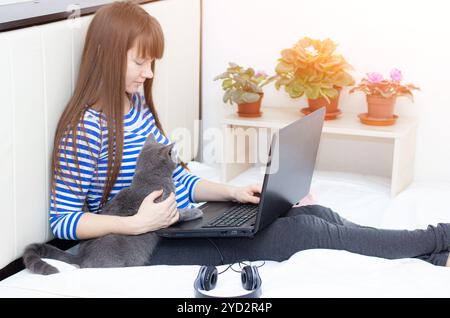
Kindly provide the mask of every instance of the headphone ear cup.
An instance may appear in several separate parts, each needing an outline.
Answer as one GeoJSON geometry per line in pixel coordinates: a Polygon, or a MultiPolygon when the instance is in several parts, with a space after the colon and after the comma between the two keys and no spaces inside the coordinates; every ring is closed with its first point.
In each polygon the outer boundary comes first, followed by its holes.
{"type": "Polygon", "coordinates": [[[244,266],[241,272],[241,280],[243,288],[247,290],[251,290],[254,289],[254,273],[252,269],[252,266],[244,266]]]}
{"type": "Polygon", "coordinates": [[[218,273],[216,267],[212,266],[202,266],[200,270],[201,274],[200,281],[200,288],[207,291],[214,289],[216,285],[218,273]]]}
{"type": "Polygon", "coordinates": [[[254,289],[259,289],[262,283],[261,277],[260,277],[258,269],[256,266],[252,266],[253,273],[254,285],[254,289]]]}
{"type": "Polygon", "coordinates": [[[262,282],[258,270],[256,266],[250,266],[248,265],[243,268],[241,272],[241,280],[243,288],[247,290],[253,290],[257,289],[261,286],[262,282]]]}

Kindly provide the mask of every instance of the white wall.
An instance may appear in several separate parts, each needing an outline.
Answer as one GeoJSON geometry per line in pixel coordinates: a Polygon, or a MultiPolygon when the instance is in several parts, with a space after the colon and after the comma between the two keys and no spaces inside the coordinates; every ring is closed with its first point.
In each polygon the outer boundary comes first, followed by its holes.
{"type": "MultiPolygon", "coordinates": [[[[396,67],[402,70],[406,82],[411,82],[421,87],[421,92],[415,92],[415,104],[403,97],[397,101],[396,113],[401,116],[418,116],[419,122],[416,162],[416,179],[450,180],[450,96],[448,92],[450,68],[450,21],[448,17],[450,2],[443,0],[384,0],[370,1],[342,0],[338,1],[328,0],[302,1],[296,0],[204,0],[203,11],[204,22],[203,31],[203,128],[218,127],[220,119],[225,113],[235,111],[236,106],[224,105],[222,101],[223,92],[219,81],[213,82],[214,76],[224,71],[229,61],[273,73],[281,50],[292,46],[296,41],[304,36],[321,39],[329,37],[339,44],[337,51],[342,54],[354,68],[353,75],[357,81],[367,72],[377,71],[388,75],[391,68],[396,67]]],[[[265,98],[262,106],[290,106],[299,108],[306,104],[305,98],[291,100],[282,90],[276,91],[273,86],[265,87],[265,98]]],[[[348,112],[363,112],[366,108],[363,94],[347,95],[347,88],[340,100],[341,109],[348,112]]]]}
{"type": "MultiPolygon", "coordinates": [[[[85,35],[93,16],[89,15],[73,21],[67,20],[6,32],[0,32],[0,202],[2,206],[0,213],[0,268],[22,255],[25,246],[31,243],[47,241],[53,237],[48,225],[50,161],[54,132],[59,118],[72,92],[77,77],[85,35]]],[[[157,61],[155,74],[154,99],[163,126],[171,139],[177,129],[189,131],[191,136],[195,136],[195,125],[198,119],[199,89],[199,36],[200,4],[199,0],[168,0],[144,4],[143,8],[158,19],[162,26],[165,35],[166,53],[161,61],[157,61]]],[[[186,161],[191,160],[190,156],[181,158],[186,161]]]]}

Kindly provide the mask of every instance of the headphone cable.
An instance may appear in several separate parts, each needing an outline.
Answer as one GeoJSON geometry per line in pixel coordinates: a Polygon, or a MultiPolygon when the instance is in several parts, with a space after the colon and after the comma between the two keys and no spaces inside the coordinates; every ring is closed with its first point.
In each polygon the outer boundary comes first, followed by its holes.
{"type": "MultiPolygon", "coordinates": [[[[217,245],[209,238],[206,239],[215,247],[215,248],[218,252],[220,256],[221,260],[221,265],[225,265],[224,259],[223,255],[217,245]]],[[[231,263],[226,269],[219,273],[218,274],[218,275],[223,273],[227,271],[227,270],[231,268],[233,271],[239,273],[240,271],[239,272],[235,270],[232,266],[237,263],[231,263]]],[[[239,265],[241,269],[243,269],[242,268],[241,264],[248,265],[244,262],[238,262],[239,265]]],[[[263,261],[261,265],[255,267],[257,267],[257,268],[261,267],[265,265],[265,261],[263,261]]]]}
{"type": "MultiPolygon", "coordinates": [[[[215,247],[219,254],[221,259],[221,265],[225,265],[224,259],[223,255],[217,245],[209,238],[206,239],[215,247]]],[[[228,265],[228,267],[221,272],[218,273],[218,275],[219,275],[225,272],[229,269],[231,268],[234,272],[235,270],[231,267],[236,263],[231,263],[233,264],[228,265]]]]}
{"type": "Polygon", "coordinates": [[[225,265],[224,258],[220,250],[214,242],[209,238],[206,239],[215,247],[219,254],[221,259],[221,265],[225,265]]]}

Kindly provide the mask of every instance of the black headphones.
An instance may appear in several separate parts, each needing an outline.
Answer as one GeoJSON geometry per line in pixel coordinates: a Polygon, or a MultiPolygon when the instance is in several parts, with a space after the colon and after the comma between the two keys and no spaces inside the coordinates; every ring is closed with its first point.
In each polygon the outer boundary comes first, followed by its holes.
{"type": "MultiPolygon", "coordinates": [[[[201,266],[200,270],[194,283],[195,295],[198,298],[214,298],[214,296],[208,295],[201,291],[208,291],[214,289],[216,285],[218,276],[218,272],[216,266],[201,266]]],[[[260,297],[261,293],[261,287],[262,281],[259,274],[257,267],[248,265],[242,268],[241,273],[241,280],[243,288],[251,292],[241,295],[237,296],[231,296],[229,297],[246,298],[256,298],[260,297]]]]}

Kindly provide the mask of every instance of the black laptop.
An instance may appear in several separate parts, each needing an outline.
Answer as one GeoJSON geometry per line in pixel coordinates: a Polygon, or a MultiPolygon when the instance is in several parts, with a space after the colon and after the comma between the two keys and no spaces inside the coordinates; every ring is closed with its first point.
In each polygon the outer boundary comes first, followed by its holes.
{"type": "Polygon", "coordinates": [[[210,201],[198,206],[204,213],[203,217],[199,219],[175,224],[167,228],[156,231],[158,235],[165,237],[179,238],[184,237],[250,237],[271,223],[277,218],[287,213],[295,203],[309,193],[325,115],[325,108],[321,108],[281,129],[273,135],[268,158],[259,204],[244,204],[230,201],[224,202],[210,201]]]}

